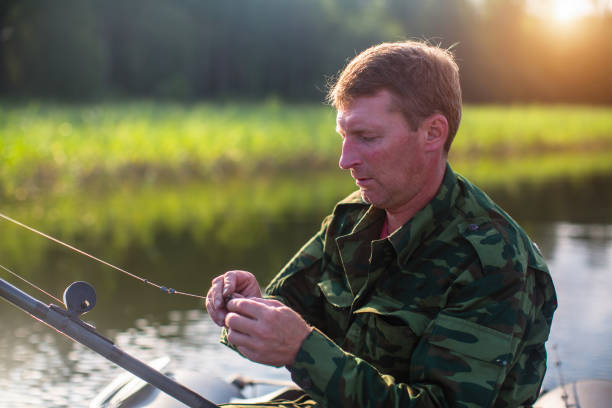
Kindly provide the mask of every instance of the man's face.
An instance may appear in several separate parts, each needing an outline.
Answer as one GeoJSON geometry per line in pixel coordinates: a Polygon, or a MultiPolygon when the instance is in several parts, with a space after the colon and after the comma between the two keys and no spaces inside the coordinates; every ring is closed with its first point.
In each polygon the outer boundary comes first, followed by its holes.
{"type": "Polygon", "coordinates": [[[426,180],[424,169],[427,160],[424,146],[426,132],[420,128],[413,132],[401,112],[392,109],[392,95],[384,89],[374,95],[356,98],[349,106],[337,113],[337,131],[342,137],[343,141],[339,167],[350,171],[365,201],[379,208],[396,210],[408,205],[421,191],[426,180]]]}

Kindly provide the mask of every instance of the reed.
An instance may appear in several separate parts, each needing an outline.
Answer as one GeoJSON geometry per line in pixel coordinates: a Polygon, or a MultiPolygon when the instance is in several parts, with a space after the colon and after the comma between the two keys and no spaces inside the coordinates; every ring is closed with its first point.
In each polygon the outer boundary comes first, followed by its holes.
{"type": "MultiPolygon", "coordinates": [[[[262,103],[202,103],[191,105],[145,102],[102,103],[76,106],[47,103],[14,104],[6,101],[0,104],[0,197],[20,200],[53,192],[74,192],[86,189],[113,189],[120,185],[169,184],[222,180],[259,174],[302,173],[336,168],[340,145],[334,129],[334,113],[331,108],[320,104],[287,105],[272,100],[262,103]]],[[[508,163],[558,155],[548,165],[563,171],[567,170],[566,161],[581,156],[581,171],[589,167],[588,155],[612,151],[612,108],[577,106],[465,106],[461,128],[452,149],[451,162],[464,163],[468,174],[482,162],[504,160],[508,163]]],[[[514,177],[532,177],[529,172],[519,171],[514,177]]],[[[601,171],[602,163],[595,163],[592,171],[601,171]]],[[[495,174],[488,174],[487,180],[494,183],[495,174]]],[[[500,181],[508,176],[508,172],[499,173],[500,181]]],[[[557,171],[548,169],[547,174],[553,175],[557,171]]]]}

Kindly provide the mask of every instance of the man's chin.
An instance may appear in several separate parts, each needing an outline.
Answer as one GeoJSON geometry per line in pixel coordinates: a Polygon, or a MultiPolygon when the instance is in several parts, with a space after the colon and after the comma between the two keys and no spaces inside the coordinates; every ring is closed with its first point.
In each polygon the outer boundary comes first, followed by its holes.
{"type": "Polygon", "coordinates": [[[363,201],[369,204],[371,204],[371,203],[368,198],[367,194],[364,190],[360,190],[360,193],[363,201]]]}
{"type": "Polygon", "coordinates": [[[375,207],[379,207],[376,203],[375,197],[371,197],[373,196],[370,194],[368,194],[367,190],[360,189],[361,196],[363,201],[375,207]]]}
{"type": "Polygon", "coordinates": [[[377,196],[370,191],[361,189],[360,192],[363,201],[377,208],[381,209],[385,209],[389,207],[390,201],[388,197],[379,195],[377,196]]]}

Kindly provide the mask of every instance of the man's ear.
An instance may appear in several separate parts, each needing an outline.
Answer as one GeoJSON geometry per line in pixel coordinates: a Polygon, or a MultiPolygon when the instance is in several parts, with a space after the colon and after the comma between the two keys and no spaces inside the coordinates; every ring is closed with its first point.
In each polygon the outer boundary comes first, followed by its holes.
{"type": "Polygon", "coordinates": [[[439,113],[435,113],[422,121],[421,125],[421,129],[425,134],[424,146],[426,151],[434,151],[443,149],[448,136],[448,130],[449,128],[448,121],[445,116],[439,113]]]}

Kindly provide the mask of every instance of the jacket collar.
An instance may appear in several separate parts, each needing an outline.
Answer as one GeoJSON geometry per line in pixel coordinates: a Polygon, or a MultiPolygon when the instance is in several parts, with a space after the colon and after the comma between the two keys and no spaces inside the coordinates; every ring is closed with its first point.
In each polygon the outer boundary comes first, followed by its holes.
{"type": "MultiPolygon", "coordinates": [[[[394,248],[400,266],[405,265],[414,251],[422,242],[428,236],[434,231],[447,216],[450,209],[454,207],[461,190],[456,176],[447,161],[445,173],[441,184],[434,198],[401,227],[382,241],[388,240],[394,248]]],[[[377,241],[384,221],[385,211],[370,205],[366,212],[360,217],[350,234],[340,237],[341,241],[347,240],[358,241],[364,240],[377,241]]],[[[349,205],[355,205],[364,206],[369,205],[361,199],[361,194],[357,191],[339,203],[340,206],[349,205]]]]}
{"type": "Polygon", "coordinates": [[[437,193],[432,200],[401,227],[393,233],[387,238],[394,248],[397,255],[397,260],[400,267],[408,262],[415,249],[430,235],[434,232],[447,217],[450,210],[455,204],[460,192],[460,187],[455,174],[447,162],[446,167],[445,175],[437,193]]]}

